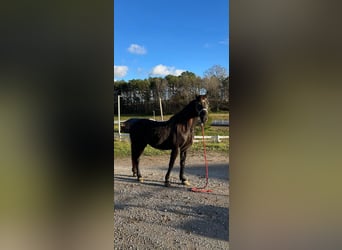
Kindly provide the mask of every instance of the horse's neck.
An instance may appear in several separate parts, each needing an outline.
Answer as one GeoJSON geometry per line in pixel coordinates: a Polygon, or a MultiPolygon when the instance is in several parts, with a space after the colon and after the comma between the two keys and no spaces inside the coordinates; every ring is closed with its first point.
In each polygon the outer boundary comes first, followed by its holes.
{"type": "Polygon", "coordinates": [[[192,129],[195,127],[196,123],[195,122],[195,118],[190,118],[187,122],[188,126],[192,129]]]}
{"type": "Polygon", "coordinates": [[[169,119],[169,122],[178,124],[182,123],[182,124],[186,123],[192,127],[196,126],[195,125],[194,119],[197,117],[193,115],[191,115],[191,110],[188,108],[184,108],[184,109],[173,116],[169,119]]]}

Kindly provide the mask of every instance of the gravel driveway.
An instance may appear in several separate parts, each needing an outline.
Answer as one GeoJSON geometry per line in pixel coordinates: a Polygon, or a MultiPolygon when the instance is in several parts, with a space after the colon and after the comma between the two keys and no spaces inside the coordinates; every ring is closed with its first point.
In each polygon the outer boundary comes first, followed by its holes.
{"type": "Polygon", "coordinates": [[[201,187],[205,185],[205,165],[202,156],[189,152],[185,171],[185,175],[192,185],[188,187],[181,185],[179,179],[179,157],[170,177],[172,187],[165,188],[163,181],[167,170],[168,156],[142,156],[140,161],[141,171],[144,178],[144,183],[139,183],[132,176],[130,158],[114,159],[114,249],[229,249],[229,176],[228,155],[219,154],[209,151],[207,156],[209,168],[209,183],[208,188],[213,191],[209,193],[198,193],[189,191],[191,187],[201,187]]]}

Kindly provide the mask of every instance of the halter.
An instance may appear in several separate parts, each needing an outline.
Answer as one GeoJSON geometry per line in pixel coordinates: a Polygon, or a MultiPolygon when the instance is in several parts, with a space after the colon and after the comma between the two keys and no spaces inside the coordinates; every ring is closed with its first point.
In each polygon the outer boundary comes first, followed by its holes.
{"type": "MultiPolygon", "coordinates": [[[[202,104],[204,103],[205,105],[205,103],[203,100],[201,103],[202,109],[200,110],[199,111],[197,106],[196,105],[196,110],[198,114],[199,117],[201,117],[201,113],[204,112],[205,112],[204,116],[205,115],[208,113],[208,109],[206,108],[207,107],[202,104]]],[[[203,128],[204,123],[203,125],[202,117],[201,119],[201,125],[203,128]]]]}
{"type": "Polygon", "coordinates": [[[201,103],[202,109],[200,110],[197,109],[198,104],[197,106],[196,104],[196,110],[198,114],[199,117],[200,115],[203,111],[209,112],[207,111],[209,110],[205,107],[204,107],[203,103],[206,103],[202,101],[201,103]]]}
{"type": "Polygon", "coordinates": [[[198,110],[198,115],[199,115],[204,111],[208,112],[207,108],[202,108],[199,112],[198,110]]]}

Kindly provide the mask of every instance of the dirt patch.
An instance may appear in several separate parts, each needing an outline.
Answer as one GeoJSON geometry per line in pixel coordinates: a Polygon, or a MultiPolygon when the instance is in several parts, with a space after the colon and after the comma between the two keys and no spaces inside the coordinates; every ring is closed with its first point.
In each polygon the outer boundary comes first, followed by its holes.
{"type": "Polygon", "coordinates": [[[164,177],[166,173],[169,158],[165,156],[142,156],[140,163],[141,171],[145,181],[140,184],[132,175],[130,158],[114,159],[114,249],[229,249],[229,243],[229,163],[228,155],[209,152],[207,157],[209,168],[209,188],[213,191],[209,193],[197,193],[189,191],[191,187],[201,187],[205,185],[205,166],[203,157],[193,153],[188,155],[185,174],[191,184],[190,188],[180,184],[179,175],[179,162],[175,165],[170,178],[172,186],[168,188],[164,187],[164,177]]]}

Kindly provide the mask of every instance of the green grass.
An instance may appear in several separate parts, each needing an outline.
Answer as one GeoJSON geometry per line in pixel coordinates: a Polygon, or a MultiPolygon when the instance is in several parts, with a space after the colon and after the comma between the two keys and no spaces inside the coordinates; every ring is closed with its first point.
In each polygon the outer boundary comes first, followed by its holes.
{"type": "MultiPolygon", "coordinates": [[[[206,151],[208,152],[210,151],[227,153],[229,150],[229,141],[227,141],[218,143],[212,142],[206,142],[206,151]]],[[[191,148],[190,151],[199,152],[203,152],[203,143],[199,142],[195,143],[194,143],[191,148]]]]}
{"type": "MultiPolygon", "coordinates": [[[[129,157],[131,152],[130,147],[130,142],[124,141],[114,141],[114,157],[129,157]]],[[[148,156],[159,155],[167,155],[171,152],[168,150],[161,150],[155,149],[148,145],[145,149],[143,154],[148,156]]]]}

